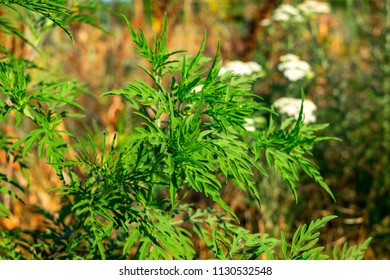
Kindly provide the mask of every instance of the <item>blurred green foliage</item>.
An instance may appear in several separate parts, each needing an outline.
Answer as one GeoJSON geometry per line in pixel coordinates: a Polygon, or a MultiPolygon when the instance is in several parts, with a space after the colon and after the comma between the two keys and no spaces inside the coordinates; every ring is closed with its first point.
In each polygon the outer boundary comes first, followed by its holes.
{"type": "MultiPolygon", "coordinates": [[[[96,96],[115,87],[120,86],[131,77],[145,77],[132,66],[141,60],[131,55],[131,47],[126,42],[131,40],[122,32],[123,24],[117,17],[117,13],[124,13],[136,27],[142,26],[146,34],[146,40],[152,41],[153,34],[160,31],[164,12],[169,16],[170,45],[178,45],[184,49],[193,49],[200,45],[204,28],[210,36],[204,51],[208,55],[214,54],[217,39],[221,41],[221,58],[225,61],[236,59],[257,61],[264,67],[266,75],[255,83],[254,93],[263,98],[263,105],[270,105],[280,97],[299,97],[302,87],[307,97],[317,104],[316,116],[319,123],[330,123],[325,133],[343,141],[319,143],[314,146],[313,155],[322,176],[336,198],[336,204],[324,193],[318,193],[311,180],[303,176],[302,186],[295,190],[301,198],[297,206],[285,190],[289,187],[269,169],[270,179],[257,178],[260,196],[264,197],[261,215],[251,208],[251,202],[244,199],[253,215],[264,223],[249,221],[248,212],[238,213],[239,218],[245,218],[243,223],[250,228],[280,235],[280,228],[290,232],[309,219],[316,219],[324,213],[338,215],[339,219],[332,221],[332,228],[320,242],[337,239],[341,233],[341,241],[335,244],[341,248],[334,251],[333,258],[344,258],[353,252],[360,256],[363,248],[368,247],[368,258],[388,259],[390,248],[390,191],[389,142],[390,134],[389,93],[390,49],[389,45],[390,1],[340,0],[322,1],[331,4],[331,13],[312,16],[302,23],[265,22],[284,1],[279,0],[211,1],[113,1],[109,4],[102,1],[78,1],[85,4],[107,5],[105,12],[98,8],[84,11],[93,11],[105,29],[111,31],[112,35],[97,35],[100,30],[85,29],[76,23],[69,26],[61,24],[64,17],[54,13],[55,19],[66,32],[71,31],[75,39],[76,48],[54,32],[49,32],[41,42],[49,52],[39,55],[42,60],[55,59],[62,70],[62,74],[78,76],[96,96]],[[291,84],[277,68],[279,57],[288,53],[294,53],[309,63],[315,75],[291,84]],[[52,55],[60,47],[66,59],[52,55]],[[371,244],[354,245],[372,236],[371,244]],[[345,248],[340,245],[343,240],[348,240],[352,249],[345,248]],[[86,47],[84,36],[93,47],[86,47]],[[113,48],[104,49],[102,45],[108,45],[113,48]],[[95,63],[99,55],[104,58],[95,63]]],[[[77,127],[76,132],[78,136],[95,125],[94,142],[103,141],[97,132],[105,129],[123,132],[128,128],[130,133],[141,119],[130,115],[133,109],[126,105],[117,110],[115,121],[105,120],[101,112],[116,103],[103,100],[99,103],[91,96],[80,101],[86,109],[86,126],[82,122],[68,125],[77,127]]],[[[2,25],[11,34],[25,34],[8,22],[2,25]]],[[[232,201],[239,200],[230,189],[226,188],[224,195],[232,201]]],[[[301,4],[300,0],[287,1],[294,6],[301,4]]],[[[27,42],[31,39],[24,35],[27,42]]],[[[1,141],[9,141],[3,137],[1,141]]]]}

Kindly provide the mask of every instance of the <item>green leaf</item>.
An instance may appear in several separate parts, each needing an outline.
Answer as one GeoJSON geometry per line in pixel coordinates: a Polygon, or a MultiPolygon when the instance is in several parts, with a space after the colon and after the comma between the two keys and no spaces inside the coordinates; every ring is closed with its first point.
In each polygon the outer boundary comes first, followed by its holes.
{"type": "Polygon", "coordinates": [[[340,252],[337,248],[336,245],[333,249],[333,259],[336,260],[359,260],[363,259],[365,252],[373,238],[370,237],[367,239],[362,243],[351,246],[346,242],[343,246],[340,252]]]}
{"type": "Polygon", "coordinates": [[[287,244],[284,236],[282,233],[282,250],[283,254],[286,259],[324,259],[329,256],[319,254],[324,249],[323,247],[313,248],[317,243],[319,239],[318,237],[320,233],[316,231],[325,226],[328,222],[337,217],[332,215],[333,216],[327,216],[317,220],[311,221],[309,225],[305,224],[299,227],[294,234],[291,243],[291,248],[289,254],[287,251],[287,244]]]}
{"type": "Polygon", "coordinates": [[[102,242],[99,240],[98,242],[97,240],[97,245],[103,261],[104,259],[105,261],[106,257],[105,250],[102,242]]]}
{"type": "Polygon", "coordinates": [[[302,255],[302,259],[305,260],[324,260],[328,258],[328,256],[326,255],[322,255],[321,252],[323,251],[324,247],[322,246],[314,248],[313,248],[309,250],[304,252],[302,255]]]}
{"type": "Polygon", "coordinates": [[[39,13],[45,17],[49,19],[62,29],[73,39],[73,37],[71,33],[67,22],[65,22],[65,16],[69,15],[70,11],[68,7],[64,6],[63,4],[56,1],[43,0],[37,1],[12,0],[11,0],[7,0],[2,3],[10,8],[15,9],[14,5],[18,5],[32,12],[39,13]]]}
{"type": "MultiPolygon", "coordinates": [[[[226,202],[222,200],[219,196],[215,195],[212,195],[213,200],[224,210],[228,213],[235,219],[238,221],[240,220],[238,218],[233,211],[226,202]]],[[[207,195],[207,192],[206,193],[207,195]]]]}
{"type": "Polygon", "coordinates": [[[281,232],[281,246],[283,255],[286,260],[287,258],[287,242],[284,234],[282,230],[281,232]]]}
{"type": "Polygon", "coordinates": [[[2,202],[0,202],[0,217],[9,218],[12,214],[12,212],[6,208],[2,202]]]}

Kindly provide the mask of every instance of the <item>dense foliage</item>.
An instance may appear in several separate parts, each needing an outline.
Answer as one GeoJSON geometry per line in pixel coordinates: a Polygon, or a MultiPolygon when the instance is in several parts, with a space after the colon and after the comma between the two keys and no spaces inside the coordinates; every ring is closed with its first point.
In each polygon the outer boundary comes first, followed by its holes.
{"type": "MultiPolygon", "coordinates": [[[[220,47],[212,57],[205,55],[207,39],[205,33],[198,52],[190,54],[184,51],[169,51],[167,17],[161,22],[161,30],[150,43],[144,31],[134,29],[124,16],[122,23],[127,25],[136,52],[144,60],[138,65],[144,74],[142,79],[133,80],[118,89],[109,89],[99,100],[120,96],[135,122],[130,128],[120,128],[114,133],[73,131],[65,126],[69,118],[75,128],[84,108],[78,100],[80,95],[88,95],[87,90],[77,80],[61,79],[45,75],[49,70],[41,67],[29,59],[17,57],[13,51],[2,45],[0,88],[0,148],[4,153],[6,169],[0,169],[0,190],[3,198],[0,202],[0,216],[8,219],[13,215],[10,202],[17,200],[24,204],[23,192],[28,192],[30,171],[37,160],[44,159],[53,171],[58,183],[50,191],[60,197],[60,207],[53,212],[36,205],[30,210],[42,218],[42,225],[35,229],[23,228],[1,229],[0,257],[6,259],[194,259],[203,257],[220,259],[326,259],[325,246],[318,245],[321,229],[337,216],[327,215],[297,227],[291,234],[282,230],[280,236],[247,229],[236,212],[222,194],[229,188],[237,189],[254,205],[257,212],[268,203],[262,194],[269,192],[267,184],[258,183],[280,178],[290,189],[295,202],[300,198],[299,187],[303,178],[310,178],[335,202],[335,196],[322,176],[313,156],[313,151],[319,142],[323,146],[337,141],[335,137],[319,136],[328,125],[313,123],[304,91],[300,91],[298,110],[293,113],[284,110],[288,104],[280,107],[267,105],[267,101],[255,93],[256,82],[264,77],[264,71],[252,66],[251,71],[242,73],[224,67],[220,58],[220,47]],[[9,170],[17,164],[22,174],[9,170]],[[193,196],[199,196],[205,203],[197,203],[193,196]]],[[[67,1],[0,1],[3,10],[13,12],[13,16],[1,15],[0,30],[24,41],[35,51],[40,51],[39,38],[33,43],[11,22],[14,17],[29,15],[32,30],[43,37],[43,30],[58,26],[73,39],[69,23],[82,22],[97,26],[93,14],[100,9],[94,0],[68,8],[67,1]]],[[[370,242],[370,238],[360,245],[334,247],[332,259],[361,259],[370,242]]],[[[309,81],[314,74],[310,71],[293,74],[287,63],[289,58],[295,63],[300,59],[291,55],[281,60],[279,70],[286,78],[309,81]]],[[[288,93],[307,86],[304,82],[285,89],[288,93]]],[[[273,188],[279,188],[280,181],[275,181],[273,188]]],[[[276,86],[276,92],[284,87],[276,86]]]]}

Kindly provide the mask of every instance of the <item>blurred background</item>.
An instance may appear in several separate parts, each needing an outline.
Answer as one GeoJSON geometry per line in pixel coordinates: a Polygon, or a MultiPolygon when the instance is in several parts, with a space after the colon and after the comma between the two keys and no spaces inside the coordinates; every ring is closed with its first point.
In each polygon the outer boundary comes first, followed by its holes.
{"type": "MultiPolygon", "coordinates": [[[[263,204],[260,211],[256,205],[235,188],[227,185],[222,194],[240,218],[243,225],[254,232],[265,232],[279,238],[281,229],[291,232],[301,224],[326,215],[334,214],[340,217],[330,222],[323,232],[320,243],[329,249],[347,242],[352,245],[373,237],[365,259],[390,259],[390,170],[389,165],[390,147],[390,0],[331,0],[327,1],[275,0],[148,0],[84,1],[89,7],[86,12],[93,14],[96,19],[88,24],[75,23],[71,25],[74,41],[59,28],[51,29],[40,26],[43,35],[36,35],[31,27],[27,11],[23,17],[14,15],[28,37],[38,44],[39,51],[2,33],[0,39],[15,55],[31,59],[47,70],[47,76],[75,78],[83,83],[89,94],[80,95],[80,102],[85,108],[86,118],[65,123],[66,128],[82,139],[88,133],[92,134],[97,142],[101,140],[101,131],[130,133],[137,121],[132,118],[131,111],[119,96],[100,98],[101,93],[124,86],[128,81],[144,77],[136,65],[143,62],[134,52],[128,29],[120,14],[125,15],[135,29],[142,28],[149,41],[161,30],[164,14],[168,20],[168,38],[171,51],[185,49],[190,55],[197,52],[205,32],[207,36],[205,54],[212,57],[215,53],[219,42],[221,46],[221,59],[225,62],[234,60],[258,62],[265,74],[254,86],[254,91],[269,106],[277,99],[283,97],[299,98],[301,89],[317,106],[315,113],[317,123],[330,123],[323,135],[338,137],[343,141],[326,141],[317,145],[312,156],[338,201],[332,202],[329,196],[309,178],[303,176],[298,192],[301,199],[296,203],[286,184],[270,171],[270,178],[257,178],[263,204]],[[291,53],[310,66],[310,70],[300,77],[290,78],[279,66],[281,57],[291,53]]],[[[51,169],[43,162],[33,159],[29,169],[30,185],[26,198],[27,206],[37,204],[51,212],[57,210],[60,204],[47,190],[60,184],[51,169]]],[[[0,220],[0,228],[39,228],[41,221],[16,202],[9,202],[15,216],[9,220],[0,220]]],[[[18,180],[23,180],[19,174],[20,166],[8,162],[0,150],[0,168],[18,180]]],[[[73,1],[73,9],[83,9],[83,1],[73,1]]],[[[4,133],[19,134],[10,127],[1,127],[4,133]]],[[[199,258],[208,257],[200,254],[199,258]]]]}

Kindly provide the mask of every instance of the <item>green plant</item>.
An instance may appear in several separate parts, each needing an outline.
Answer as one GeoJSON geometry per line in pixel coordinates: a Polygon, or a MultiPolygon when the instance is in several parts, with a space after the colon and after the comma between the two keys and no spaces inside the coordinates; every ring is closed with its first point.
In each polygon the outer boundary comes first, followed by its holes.
{"type": "MultiPolygon", "coordinates": [[[[331,191],[310,159],[310,151],[317,142],[332,138],[316,137],[315,133],[327,126],[304,124],[303,104],[297,120],[287,119],[275,124],[276,112],[262,105],[259,97],[251,93],[251,88],[259,75],[240,76],[230,72],[220,75],[219,48],[212,59],[203,56],[206,35],[197,55],[182,55],[183,51],[168,52],[166,20],[160,35],[155,37],[150,47],[143,32],[134,30],[125,18],[137,52],[149,62],[150,66],[140,66],[151,81],[137,80],[118,90],[112,90],[102,95],[120,95],[132,106],[141,123],[134,131],[116,135],[112,140],[104,135],[101,146],[95,143],[91,135],[87,136],[88,141],[76,139],[74,157],[67,156],[69,145],[61,138],[64,134],[74,137],[72,133],[57,128],[64,117],[80,115],[69,112],[69,107],[80,108],[75,99],[78,88],[74,82],[42,82],[30,87],[29,71],[34,65],[29,61],[16,59],[6,50],[6,61],[1,64],[4,70],[0,77],[0,90],[7,100],[0,103],[1,116],[4,121],[12,111],[18,119],[30,120],[34,128],[26,131],[24,136],[10,143],[6,138],[0,142],[9,154],[24,160],[35,147],[38,156],[46,159],[62,182],[63,186],[53,189],[62,199],[62,208],[54,215],[38,207],[35,212],[45,218],[46,230],[21,230],[1,231],[0,254],[3,258],[64,259],[196,259],[198,253],[195,249],[194,237],[204,240],[210,257],[218,259],[257,259],[264,255],[271,259],[323,259],[322,247],[315,247],[318,240],[318,230],[335,216],[329,216],[298,228],[289,245],[283,233],[280,241],[265,234],[253,233],[239,225],[239,219],[227,203],[221,198],[220,193],[226,184],[230,183],[239,188],[260,205],[260,196],[255,176],[267,176],[263,159],[277,171],[288,184],[297,200],[296,185],[300,178],[299,167],[332,196],[331,191]],[[269,125],[259,127],[251,133],[245,129],[245,121],[255,114],[271,115],[269,125]],[[187,199],[192,192],[201,194],[219,206],[219,210],[210,208],[203,209],[187,199]],[[277,249],[280,244],[282,255],[277,249]]],[[[16,198],[11,179],[1,173],[2,191],[16,198]]],[[[0,202],[3,217],[11,212],[0,202]]]]}
{"type": "Polygon", "coordinates": [[[285,259],[301,259],[305,260],[312,259],[325,259],[329,256],[320,254],[324,247],[313,247],[318,241],[318,237],[320,233],[315,231],[321,228],[329,221],[337,217],[335,216],[328,216],[311,222],[310,222],[309,226],[305,225],[299,227],[294,234],[290,245],[287,243],[284,235],[282,232],[282,249],[283,255],[285,259]]]}
{"type": "MultiPolygon", "coordinates": [[[[18,162],[25,171],[26,159],[31,155],[30,151],[37,145],[37,153],[40,158],[44,158],[49,162],[63,162],[68,149],[64,136],[72,137],[71,133],[59,128],[65,118],[83,116],[71,110],[70,107],[76,108],[79,112],[81,108],[76,100],[77,94],[84,91],[75,80],[60,79],[43,77],[38,79],[32,79],[33,75],[40,73],[44,70],[30,60],[23,57],[17,57],[4,46],[0,44],[0,51],[2,58],[0,62],[0,92],[1,96],[0,105],[0,121],[14,128],[15,135],[8,135],[1,128],[0,148],[5,150],[7,159],[12,162],[18,162]]],[[[29,28],[33,29],[47,20],[51,20],[54,24],[62,28],[72,37],[69,29],[68,22],[72,13],[70,9],[65,5],[65,1],[0,1],[0,7],[8,12],[15,11],[17,15],[24,13],[29,20],[24,20],[26,24],[34,22],[29,28]],[[34,17],[37,13],[41,15],[34,17]]],[[[9,22],[13,18],[1,15],[0,20],[1,31],[7,34],[14,35],[32,46],[34,52],[37,48],[36,44],[39,39],[33,41],[26,37],[21,30],[9,22]]],[[[4,195],[8,195],[21,201],[20,197],[14,189],[24,192],[24,187],[11,177],[0,170],[1,185],[0,190],[4,195]]],[[[10,215],[9,210],[0,201],[0,216],[6,217],[10,215]]],[[[88,15],[83,16],[79,15],[78,20],[88,19],[88,15]]],[[[62,176],[61,170],[56,169],[58,176],[62,176]]],[[[78,13],[73,13],[74,17],[78,13]]]]}
{"type": "MultiPolygon", "coordinates": [[[[67,33],[73,40],[73,36],[70,30],[69,23],[79,22],[91,24],[97,27],[96,18],[92,13],[85,13],[95,11],[101,7],[95,3],[97,1],[72,1],[72,7],[69,7],[66,0],[16,0],[1,0],[0,4],[8,8],[8,12],[12,11],[16,11],[18,15],[24,15],[23,21],[26,23],[30,23],[30,28],[34,35],[41,35],[47,30],[57,26],[67,33]]],[[[35,43],[25,37],[22,30],[10,23],[10,19],[2,15],[0,19],[0,27],[2,32],[15,35],[23,39],[31,44],[35,43]]]]}
{"type": "Polygon", "coordinates": [[[359,260],[363,259],[365,252],[369,245],[372,239],[373,238],[368,238],[368,239],[363,242],[363,243],[351,246],[348,246],[348,243],[344,243],[340,251],[335,247],[334,246],[333,253],[333,259],[335,260],[339,259],[340,260],[359,260]]]}
{"type": "MultiPolygon", "coordinates": [[[[150,78],[152,85],[142,81],[130,83],[122,89],[110,91],[106,94],[119,94],[131,103],[143,123],[128,137],[118,137],[110,147],[103,145],[101,157],[96,153],[97,149],[91,142],[92,151],[82,146],[77,160],[67,163],[67,167],[81,167],[87,174],[85,181],[80,181],[77,176],[72,176],[72,182],[59,189],[61,196],[74,196],[76,200],[72,208],[88,228],[93,239],[93,246],[98,248],[101,257],[106,258],[107,243],[118,230],[126,236],[123,254],[137,258],[159,259],[163,258],[186,259],[195,257],[190,234],[176,218],[183,214],[181,205],[190,191],[204,193],[235,219],[235,214],[220,197],[223,182],[231,181],[260,202],[258,191],[253,179],[253,168],[264,176],[266,172],[259,162],[260,152],[265,147],[280,151],[275,166],[282,172],[283,178],[290,182],[299,178],[295,164],[279,167],[284,161],[283,156],[292,159],[319,182],[330,192],[314,165],[301,156],[318,140],[311,134],[324,126],[303,126],[302,115],[289,131],[274,133],[272,124],[266,135],[258,134],[259,139],[252,139],[260,145],[249,146],[244,126],[245,118],[249,118],[257,111],[273,111],[262,106],[250,92],[250,86],[257,76],[237,76],[230,72],[219,77],[218,51],[214,59],[203,58],[204,41],[196,56],[185,56],[175,59],[170,58],[180,52],[168,52],[166,42],[166,29],[154,40],[153,47],[149,46],[143,33],[135,30],[128,24],[137,51],[150,62],[150,70],[141,66],[150,78]],[[212,65],[205,68],[204,63],[209,61],[212,65]],[[168,87],[163,85],[171,80],[168,87]]],[[[221,257],[222,249],[215,243],[218,234],[216,230],[209,246],[216,257],[221,257]]],[[[226,220],[223,232],[228,237],[230,220],[226,220]]],[[[290,119],[283,128],[292,123],[290,119]]],[[[291,190],[296,188],[291,183],[291,190]]],[[[269,164],[274,165],[270,158],[269,164]]]]}

